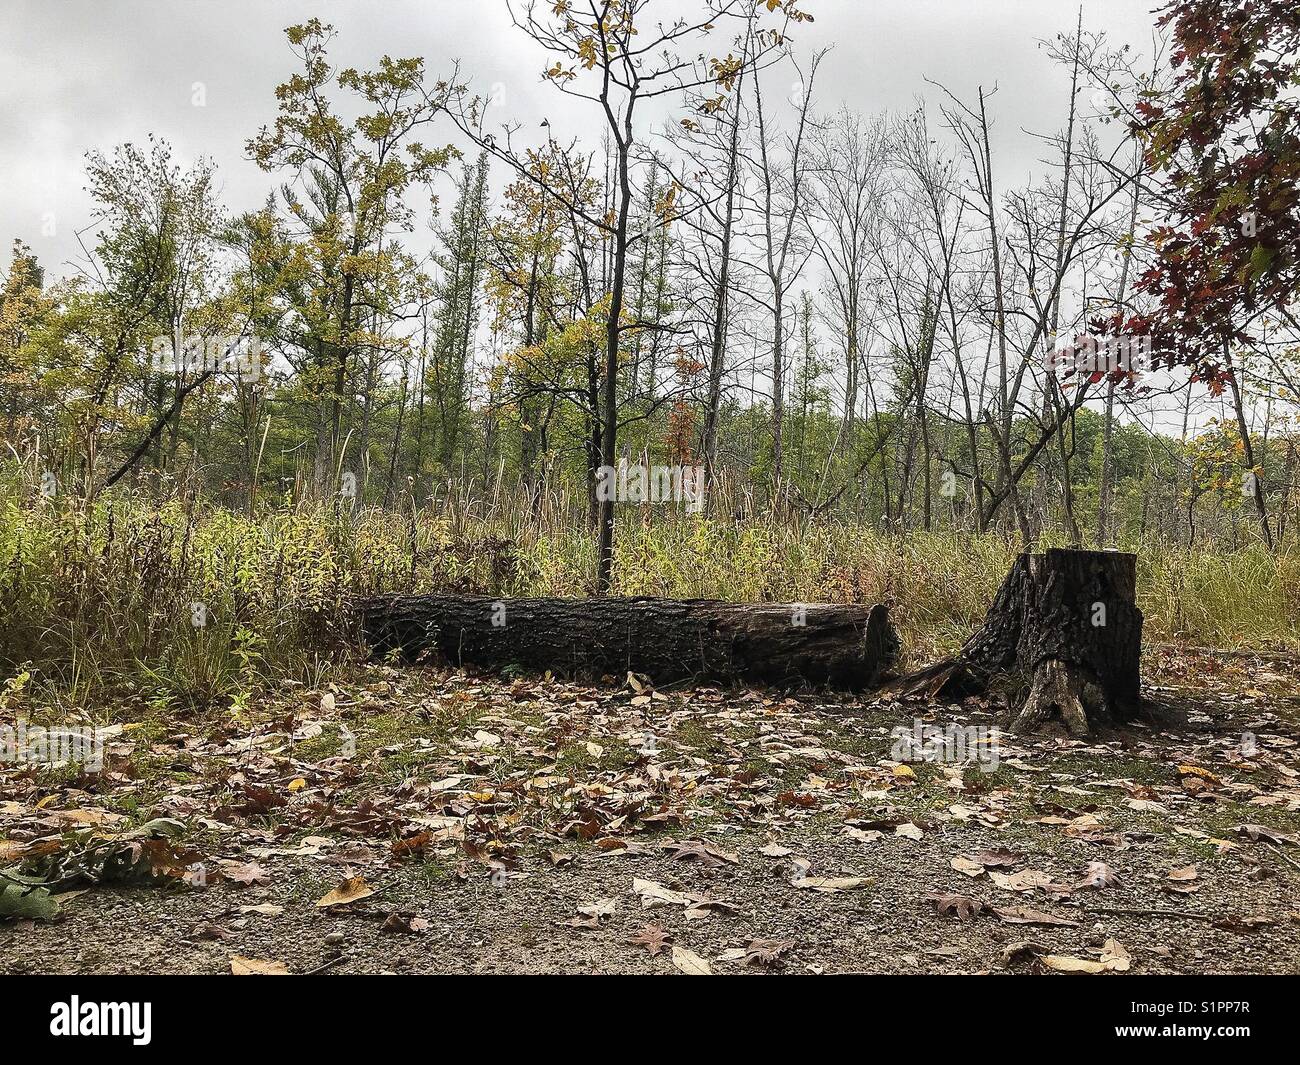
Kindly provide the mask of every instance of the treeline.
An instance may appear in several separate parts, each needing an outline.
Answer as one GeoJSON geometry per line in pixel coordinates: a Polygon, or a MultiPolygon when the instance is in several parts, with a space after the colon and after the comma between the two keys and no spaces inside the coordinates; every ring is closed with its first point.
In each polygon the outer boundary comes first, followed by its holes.
{"type": "MultiPolygon", "coordinates": [[[[801,51],[797,31],[815,13],[787,0],[700,0],[696,19],[661,25],[650,0],[602,0],[594,22],[562,3],[522,4],[516,22],[548,56],[543,77],[585,134],[568,141],[556,128],[491,127],[492,110],[458,69],[429,73],[422,58],[383,59],[370,71],[333,67],[330,28],[315,19],[285,31],[294,66],[246,147],[271,190],[255,210],[220,204],[212,162],[179,163],[162,139],[87,155],[87,186],[97,208],[84,262],[57,278],[18,241],[0,289],[0,415],[13,487],[72,505],[124,488],[161,497],[184,492],[247,511],[306,498],[411,511],[446,493],[514,491],[520,511],[567,508],[596,533],[599,588],[609,588],[616,501],[597,497],[600,469],[622,463],[703,467],[709,516],[776,510],[797,519],[846,518],[894,530],[953,528],[1078,543],[1286,543],[1297,518],[1293,319],[1257,308],[1225,339],[1213,373],[1198,363],[1143,368],[1070,364],[1081,338],[1138,332],[1160,304],[1150,284],[1169,242],[1159,226],[1180,221],[1179,186],[1162,162],[1186,150],[1151,126],[1153,102],[1173,109],[1182,90],[1164,44],[1145,57],[1079,24],[1044,45],[1061,73],[1061,126],[1036,134],[1044,173],[1019,187],[1004,177],[990,139],[999,97],[983,88],[966,97],[931,84],[933,102],[904,115],[863,116],[818,98],[818,70],[836,57],[801,51]]],[[[1229,199],[1225,226],[1249,206],[1229,199]]]]}

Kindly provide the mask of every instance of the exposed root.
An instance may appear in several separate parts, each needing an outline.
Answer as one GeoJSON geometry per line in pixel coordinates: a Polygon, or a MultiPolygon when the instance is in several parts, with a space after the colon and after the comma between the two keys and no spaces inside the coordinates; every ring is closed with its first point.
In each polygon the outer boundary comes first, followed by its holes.
{"type": "Polygon", "coordinates": [[[1073,736],[1086,736],[1090,730],[1090,715],[1094,719],[1105,714],[1106,704],[1104,690],[1086,669],[1058,659],[1048,659],[1039,664],[1034,673],[1032,685],[1024,703],[1009,723],[1010,730],[1017,732],[1029,732],[1054,718],[1061,720],[1073,736]]]}

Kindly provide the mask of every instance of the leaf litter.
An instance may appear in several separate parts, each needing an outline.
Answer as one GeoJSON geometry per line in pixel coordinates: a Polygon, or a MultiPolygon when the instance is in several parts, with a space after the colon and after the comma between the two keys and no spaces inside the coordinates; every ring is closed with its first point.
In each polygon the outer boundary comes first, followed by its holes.
{"type": "MultiPolygon", "coordinates": [[[[721,967],[778,968],[797,952],[812,971],[843,968],[842,951],[887,972],[924,966],[905,944],[954,920],[976,929],[1022,924],[1062,939],[1013,956],[1061,972],[1192,971],[1208,956],[1236,965],[1235,937],[1269,935],[1284,959],[1299,919],[1286,891],[1296,872],[1277,856],[1296,845],[1300,798],[1295,721],[1270,710],[1279,703],[1226,690],[1215,695],[1216,729],[1138,727],[1115,739],[1008,738],[1000,770],[894,762],[888,729],[915,712],[987,721],[995,707],[859,706],[835,697],[697,689],[663,694],[638,678],[639,689],[372,666],[324,694],[288,687],[243,722],[228,715],[151,727],[146,750],[122,731],[97,778],[43,779],[31,770],[0,769],[0,916],[36,935],[41,922],[89,920],[105,888],[195,898],[224,891],[264,896],[183,923],[195,945],[245,942],[254,923],[285,932],[286,957],[307,914],[293,887],[306,876],[321,884],[307,905],[329,921],[360,922],[393,943],[449,928],[434,894],[423,902],[411,890],[413,873],[436,868],[450,892],[503,904],[527,883],[571,899],[554,921],[555,936],[588,936],[617,967],[659,963],[673,945],[672,967],[693,972],[721,967]],[[1230,719],[1257,738],[1252,755],[1243,758],[1230,719]],[[620,882],[611,863],[646,869],[620,882]],[[636,926],[633,915],[653,909],[663,920],[636,926]],[[148,765],[185,766],[185,773],[151,774],[148,765]],[[1126,940],[1154,944],[1134,954],[1117,945],[1126,940]],[[1180,919],[1184,896],[1205,901],[1180,919]],[[388,906],[366,911],[380,891],[388,906]]],[[[977,955],[952,942],[924,952],[943,971],[1001,967],[1006,943],[982,939],[977,955]]],[[[1195,664],[1172,654],[1154,664],[1170,692],[1196,677],[1195,664]]],[[[313,971],[318,958],[295,960],[293,971],[313,971]]],[[[1208,693],[1187,683],[1200,708],[1208,693]]]]}

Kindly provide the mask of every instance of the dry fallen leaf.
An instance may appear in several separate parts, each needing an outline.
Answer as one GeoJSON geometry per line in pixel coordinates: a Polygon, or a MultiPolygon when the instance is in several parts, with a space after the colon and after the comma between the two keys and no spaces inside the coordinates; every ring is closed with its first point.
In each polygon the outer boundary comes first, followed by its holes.
{"type": "Polygon", "coordinates": [[[1044,888],[1053,883],[1052,877],[1044,871],[1033,869],[1026,869],[1010,874],[1006,874],[995,871],[989,873],[990,878],[996,886],[1005,890],[1017,892],[1030,892],[1039,888],[1044,888]]]}
{"type": "Polygon", "coordinates": [[[836,878],[800,876],[791,881],[792,887],[815,890],[826,893],[855,890],[870,886],[875,882],[875,877],[842,877],[836,878]]]}
{"type": "Polygon", "coordinates": [[[1101,959],[1102,963],[1108,970],[1120,972],[1128,971],[1131,965],[1131,955],[1116,939],[1111,938],[1104,941],[1101,959]]]}
{"type": "Polygon", "coordinates": [[[678,843],[665,844],[665,850],[671,858],[682,860],[687,859],[700,860],[703,864],[715,866],[724,863],[739,864],[739,858],[736,854],[721,849],[705,841],[689,840],[678,843]]]}
{"type": "Polygon", "coordinates": [[[1125,948],[1116,940],[1112,938],[1106,940],[1102,948],[1101,959],[1097,961],[1068,956],[1049,955],[1042,958],[1043,963],[1051,969],[1062,972],[1074,972],[1096,974],[1107,972],[1127,972],[1131,965],[1131,957],[1125,948]]]}
{"type": "Polygon", "coordinates": [[[950,893],[935,892],[928,897],[935,905],[939,914],[950,914],[963,921],[967,920],[981,912],[984,907],[982,901],[973,897],[950,893]]]}
{"type": "Polygon", "coordinates": [[[683,915],[688,920],[700,919],[708,916],[710,912],[717,911],[736,912],[737,908],[734,904],[702,895],[693,894],[671,890],[656,882],[637,878],[633,879],[633,891],[640,896],[643,909],[679,905],[685,907],[683,915]]]}
{"type": "Polygon", "coordinates": [[[250,958],[233,954],[230,959],[230,967],[232,975],[291,975],[284,963],[270,960],[250,958]]]}
{"type": "Polygon", "coordinates": [[[656,882],[638,878],[633,878],[632,891],[640,896],[643,908],[649,908],[668,905],[689,905],[697,900],[693,897],[681,892],[671,890],[656,882]]]}
{"type": "Polygon", "coordinates": [[[218,867],[221,876],[230,882],[247,885],[252,885],[269,881],[269,875],[266,870],[255,862],[242,863],[234,861],[220,861],[218,867]]]}
{"type": "Polygon", "coordinates": [[[1009,968],[1024,958],[1035,958],[1047,953],[1048,948],[1044,945],[1033,941],[1016,941],[1004,947],[1000,952],[1000,963],[1003,968],[1009,968]]]}
{"type": "Polygon", "coordinates": [[[1106,971],[1106,967],[1097,961],[1069,956],[1047,955],[1040,959],[1047,967],[1060,972],[1098,974],[1106,971]]]}
{"type": "Polygon", "coordinates": [[[1025,859],[1021,854],[1005,849],[991,849],[972,856],[972,860],[986,868],[1010,868],[1021,863],[1025,859]]]}
{"type": "Polygon", "coordinates": [[[1079,880],[1073,885],[1076,890],[1089,889],[1099,890],[1117,885],[1121,883],[1120,879],[1113,869],[1103,862],[1094,860],[1088,863],[1079,880]]]}
{"type": "Polygon", "coordinates": [[[268,903],[245,906],[240,906],[238,912],[242,914],[255,913],[267,916],[280,916],[284,911],[284,907],[279,905],[268,903]]]}
{"type": "Polygon", "coordinates": [[[693,920],[705,918],[713,911],[735,914],[740,912],[739,907],[732,903],[722,900],[702,898],[688,905],[683,912],[685,920],[693,920]]]}
{"type": "Polygon", "coordinates": [[[1080,922],[1027,907],[993,907],[992,911],[1003,923],[1016,924],[1029,924],[1053,926],[1076,927],[1080,922]]]}
{"type": "Polygon", "coordinates": [[[664,950],[665,945],[671,942],[671,937],[663,927],[651,924],[643,927],[639,932],[628,939],[628,944],[644,946],[651,956],[656,956],[664,950]]]}
{"type": "Polygon", "coordinates": [[[1262,841],[1280,845],[1288,845],[1295,846],[1300,845],[1300,838],[1258,824],[1243,824],[1236,827],[1237,832],[1256,842],[1262,841]]]}
{"type": "Polygon", "coordinates": [[[612,898],[604,898],[577,908],[579,914],[584,917],[595,921],[597,925],[603,923],[617,911],[617,901],[612,898]]]}
{"type": "Polygon", "coordinates": [[[361,876],[353,876],[346,879],[315,903],[319,907],[330,907],[349,904],[371,896],[376,892],[361,876]]]}
{"type": "Polygon", "coordinates": [[[672,963],[682,972],[689,975],[713,975],[709,962],[687,948],[673,945],[672,950],[672,963]]]}
{"type": "Polygon", "coordinates": [[[745,964],[750,965],[757,965],[765,967],[773,967],[779,965],[781,956],[795,945],[794,940],[786,939],[755,939],[748,944],[745,951],[745,964]]]}
{"type": "Polygon", "coordinates": [[[968,876],[975,878],[982,876],[985,871],[985,867],[977,862],[962,856],[957,856],[951,859],[950,864],[951,868],[968,876]]]}
{"type": "Polygon", "coordinates": [[[409,914],[395,912],[388,914],[380,926],[380,931],[414,934],[422,934],[428,930],[429,926],[427,919],[409,914]]]}

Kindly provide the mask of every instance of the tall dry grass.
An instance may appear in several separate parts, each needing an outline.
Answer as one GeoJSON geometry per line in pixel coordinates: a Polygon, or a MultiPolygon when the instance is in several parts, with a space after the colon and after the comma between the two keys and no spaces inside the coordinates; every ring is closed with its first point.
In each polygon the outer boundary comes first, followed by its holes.
{"type": "MultiPolygon", "coordinates": [[[[260,684],[288,677],[316,684],[355,649],[349,607],[353,595],[392,590],[563,596],[587,594],[594,574],[592,536],[582,516],[585,501],[558,495],[523,501],[499,482],[481,496],[450,485],[426,507],[357,511],[303,504],[268,507],[254,517],[189,501],[149,505],[120,496],[87,507],[52,503],[31,492],[0,495],[0,683],[24,671],[65,705],[87,705],[113,691],[137,692],[162,706],[230,699],[239,707],[260,684]],[[204,625],[193,624],[195,603],[203,605],[204,625]]],[[[830,601],[889,602],[911,660],[923,660],[955,646],[980,618],[1016,552],[1016,545],[996,536],[977,537],[956,532],[885,534],[854,522],[816,522],[760,511],[743,495],[730,494],[710,517],[653,506],[622,508],[616,542],[616,594],[805,602],[830,601]]],[[[1140,550],[1139,596],[1150,638],[1216,646],[1300,646],[1300,556],[1252,549],[1236,553],[1189,552],[1159,545],[1140,550]]]]}

